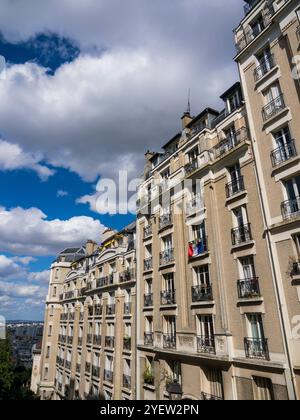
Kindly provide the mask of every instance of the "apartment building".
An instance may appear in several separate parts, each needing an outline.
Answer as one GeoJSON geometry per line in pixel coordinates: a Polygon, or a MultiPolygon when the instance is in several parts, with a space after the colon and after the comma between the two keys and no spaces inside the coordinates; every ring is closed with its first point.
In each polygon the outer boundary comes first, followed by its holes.
{"type": "Polygon", "coordinates": [[[280,309],[281,327],[287,353],[291,367],[292,380],[295,394],[300,398],[300,341],[299,331],[300,299],[300,162],[299,154],[300,150],[300,75],[296,65],[299,61],[300,35],[300,2],[296,0],[280,0],[276,1],[246,1],[246,14],[235,31],[237,51],[236,61],[239,67],[241,81],[245,97],[254,155],[256,176],[259,185],[264,221],[264,235],[268,244],[274,286],[277,291],[277,304],[280,309]]]}
{"type": "Polygon", "coordinates": [[[41,368],[42,379],[39,388],[42,399],[107,399],[135,399],[135,291],[136,281],[135,258],[135,223],[118,232],[107,230],[103,235],[101,246],[89,240],[84,248],[76,250],[66,250],[52,266],[49,294],[46,305],[45,330],[41,368]],[[55,307],[52,299],[55,287],[55,307]],[[48,335],[51,328],[52,336],[48,335]],[[48,339],[54,335],[54,340],[48,339]]]}
{"type": "Polygon", "coordinates": [[[259,399],[292,399],[289,365],[278,310],[278,304],[270,266],[267,242],[264,238],[264,227],[256,178],[256,173],[241,85],[237,83],[220,96],[224,103],[224,110],[220,112],[207,108],[193,119],[187,111],[182,118],[182,130],[164,146],[162,153],[147,153],[144,179],[139,188],[138,215],[137,221],[138,303],[137,364],[137,379],[138,399],[169,399],[168,385],[175,380],[181,384],[184,400],[259,399]]]}

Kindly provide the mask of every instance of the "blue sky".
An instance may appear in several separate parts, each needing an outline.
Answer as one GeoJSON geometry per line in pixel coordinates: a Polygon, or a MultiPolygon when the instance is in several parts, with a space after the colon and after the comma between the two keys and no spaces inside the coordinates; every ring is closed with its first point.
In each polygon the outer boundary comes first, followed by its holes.
{"type": "Polygon", "coordinates": [[[101,233],[105,227],[120,229],[135,218],[131,215],[101,215],[96,204],[99,198],[99,180],[106,178],[118,181],[119,170],[126,171],[129,180],[139,177],[143,167],[145,150],[156,151],[180,130],[180,118],[186,107],[187,91],[191,89],[192,113],[197,114],[205,107],[223,108],[219,96],[239,77],[232,59],[234,52],[232,30],[242,14],[243,1],[228,0],[224,10],[224,0],[199,1],[195,0],[127,0],[92,0],[84,2],[61,0],[14,2],[2,0],[0,6],[0,55],[4,56],[7,64],[5,77],[0,77],[0,314],[9,319],[42,319],[50,265],[57,253],[65,246],[82,244],[89,238],[101,241],[101,233]]]}

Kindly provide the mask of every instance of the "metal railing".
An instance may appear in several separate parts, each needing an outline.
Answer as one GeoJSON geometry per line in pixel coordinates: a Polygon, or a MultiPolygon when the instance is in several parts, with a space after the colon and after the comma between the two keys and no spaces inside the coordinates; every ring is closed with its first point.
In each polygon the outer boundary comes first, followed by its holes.
{"type": "Polygon", "coordinates": [[[214,337],[202,336],[197,336],[197,349],[198,353],[202,353],[215,354],[216,350],[215,349],[215,341],[214,337]]]}
{"type": "Polygon", "coordinates": [[[238,280],[237,285],[238,291],[238,295],[240,299],[249,298],[260,297],[259,277],[255,277],[251,278],[238,280]]]}
{"type": "Polygon", "coordinates": [[[168,214],[167,214],[160,216],[159,221],[159,228],[160,230],[172,225],[172,214],[170,213],[168,214]]]}
{"type": "Polygon", "coordinates": [[[114,277],[113,274],[109,274],[111,275],[100,278],[96,280],[96,287],[99,288],[111,285],[113,285],[114,281],[114,277]]]}
{"type": "Polygon", "coordinates": [[[176,290],[166,290],[161,292],[161,305],[163,306],[168,305],[172,305],[176,304],[176,290]]]}
{"type": "Polygon", "coordinates": [[[115,338],[112,336],[106,336],[105,339],[105,347],[110,348],[114,348],[115,344],[115,338]]]}
{"type": "Polygon", "coordinates": [[[144,333],[144,345],[151,346],[153,346],[154,340],[154,334],[152,333],[144,333]]]}
{"type": "Polygon", "coordinates": [[[246,338],[244,339],[245,353],[247,358],[252,359],[259,359],[270,360],[269,353],[268,344],[268,340],[264,338],[246,338]]]}
{"type": "Polygon", "coordinates": [[[167,250],[166,250],[160,253],[160,266],[162,266],[166,265],[170,263],[173,263],[175,259],[174,256],[174,248],[172,248],[167,250]]]}
{"type": "Polygon", "coordinates": [[[196,302],[209,301],[213,300],[212,286],[210,285],[197,285],[192,287],[192,302],[196,302]]]}
{"type": "Polygon", "coordinates": [[[175,349],[176,347],[176,334],[164,334],[163,337],[163,347],[166,348],[175,349]]]}
{"type": "Polygon", "coordinates": [[[294,140],[291,140],[283,146],[281,146],[277,148],[273,151],[271,153],[271,159],[273,167],[275,167],[288,160],[298,155],[297,154],[297,153],[294,140]]]}
{"type": "Polygon", "coordinates": [[[152,307],[153,305],[153,293],[149,293],[144,295],[144,307],[152,307]]]}
{"type": "Polygon", "coordinates": [[[266,105],[262,110],[263,120],[267,121],[271,118],[276,115],[281,111],[286,108],[283,93],[276,98],[266,105]]]}
{"type": "Polygon", "coordinates": [[[257,82],[262,79],[264,75],[266,75],[269,71],[275,67],[275,62],[274,55],[272,54],[268,56],[261,61],[259,66],[254,70],[254,78],[256,82],[257,82]]]}
{"type": "Polygon", "coordinates": [[[229,136],[223,139],[215,146],[214,151],[214,155],[215,159],[221,158],[221,157],[235,148],[241,143],[246,141],[249,137],[248,131],[246,127],[243,127],[237,131],[231,136],[229,136]]]}
{"type": "Polygon", "coordinates": [[[120,274],[119,279],[120,283],[122,283],[130,281],[135,279],[136,275],[136,273],[134,269],[128,269],[121,273],[120,274]]]}
{"type": "Polygon", "coordinates": [[[251,225],[249,224],[245,224],[245,225],[232,229],[231,233],[232,239],[232,244],[233,246],[242,244],[248,242],[252,240],[251,227],[251,225]]]}
{"type": "Polygon", "coordinates": [[[295,199],[289,200],[286,201],[281,204],[281,208],[282,214],[284,219],[288,219],[292,217],[296,216],[300,214],[300,197],[296,197],[295,199]]]}
{"type": "Polygon", "coordinates": [[[149,271],[153,269],[153,258],[151,257],[144,260],[144,271],[149,271]]]}
{"type": "Polygon", "coordinates": [[[226,197],[229,198],[233,196],[238,193],[245,191],[244,178],[245,177],[241,176],[240,177],[233,181],[227,184],[226,185],[225,190],[226,188],[226,197]]]}
{"type": "Polygon", "coordinates": [[[198,158],[192,160],[187,164],[185,166],[185,173],[187,177],[199,168],[199,163],[198,158]]]}
{"type": "Polygon", "coordinates": [[[144,228],[144,239],[146,239],[152,236],[153,232],[153,229],[151,224],[150,224],[144,228]]]}

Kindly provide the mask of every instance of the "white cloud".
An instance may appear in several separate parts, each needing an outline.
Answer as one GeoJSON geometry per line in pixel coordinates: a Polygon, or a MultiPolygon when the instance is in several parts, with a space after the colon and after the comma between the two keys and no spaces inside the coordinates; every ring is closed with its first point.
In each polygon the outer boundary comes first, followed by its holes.
{"type": "Polygon", "coordinates": [[[43,270],[45,271],[37,272],[33,272],[29,273],[28,278],[29,281],[35,282],[48,284],[49,283],[50,275],[50,271],[48,270],[43,270]]]}
{"type": "Polygon", "coordinates": [[[63,190],[58,190],[57,193],[57,197],[59,198],[68,196],[69,194],[67,191],[63,190]]]}
{"type": "Polygon", "coordinates": [[[49,30],[74,39],[81,45],[83,52],[74,62],[64,65],[52,76],[36,64],[14,65],[7,69],[6,80],[0,84],[0,126],[6,140],[10,143],[19,145],[23,151],[31,156],[38,156],[43,162],[75,171],[86,180],[93,181],[100,175],[115,178],[119,169],[127,169],[132,177],[140,174],[143,163],[143,155],[146,149],[157,149],[180,129],[180,117],[185,108],[188,88],[192,89],[192,105],[195,113],[207,106],[221,107],[218,97],[238,76],[231,58],[234,53],[232,30],[239,17],[241,7],[240,0],[228,0],[225,8],[223,0],[204,2],[193,0],[152,1],[140,0],[91,0],[84,2],[64,0],[50,0],[46,2],[27,0],[22,7],[19,2],[2,0],[0,8],[0,23],[4,36],[15,41],[27,39],[40,31],[49,30]]]}
{"type": "Polygon", "coordinates": [[[45,297],[47,293],[47,289],[44,287],[39,286],[35,285],[21,284],[17,283],[0,281],[0,293],[4,295],[4,296],[8,296],[13,298],[17,298],[32,297],[41,298],[45,297]]]}
{"type": "Polygon", "coordinates": [[[29,256],[23,257],[15,256],[17,257],[12,257],[11,260],[17,263],[21,264],[25,266],[29,265],[31,262],[35,262],[37,259],[33,257],[29,256]]]}
{"type": "Polygon", "coordinates": [[[10,252],[21,255],[27,254],[35,256],[40,255],[51,255],[56,254],[65,247],[70,246],[82,245],[88,239],[92,239],[96,241],[100,241],[102,232],[105,228],[99,221],[89,217],[82,216],[70,218],[69,220],[62,220],[56,219],[52,220],[48,220],[46,215],[40,210],[36,208],[24,209],[20,207],[8,210],[0,206],[0,248],[5,252],[10,252]]]}
{"type": "Polygon", "coordinates": [[[46,180],[54,174],[54,170],[50,169],[43,165],[39,163],[41,159],[39,156],[32,154],[23,152],[23,150],[17,144],[13,144],[6,141],[0,139],[0,171],[9,171],[23,169],[29,169],[35,171],[42,180],[46,180]]]}
{"type": "Polygon", "coordinates": [[[13,275],[17,275],[19,274],[21,270],[19,265],[15,263],[12,259],[9,258],[4,255],[0,255],[0,278],[6,278],[13,275]]]}

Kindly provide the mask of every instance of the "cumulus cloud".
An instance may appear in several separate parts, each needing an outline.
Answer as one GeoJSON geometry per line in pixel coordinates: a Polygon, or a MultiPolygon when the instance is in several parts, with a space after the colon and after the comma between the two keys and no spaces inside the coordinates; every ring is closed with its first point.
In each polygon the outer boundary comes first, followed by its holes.
{"type": "Polygon", "coordinates": [[[0,293],[5,296],[8,296],[12,298],[37,297],[42,298],[46,296],[47,290],[45,287],[43,287],[36,285],[19,284],[19,283],[8,282],[0,281],[0,293]]]}
{"type": "Polygon", "coordinates": [[[11,252],[21,255],[27,254],[35,256],[40,255],[51,255],[56,254],[65,247],[70,246],[82,245],[88,239],[92,239],[100,242],[101,234],[105,228],[99,221],[89,217],[82,216],[70,218],[69,220],[48,220],[46,215],[38,208],[24,209],[19,207],[8,210],[0,206],[0,248],[6,252],[11,252]]]}
{"type": "Polygon", "coordinates": [[[233,52],[232,28],[239,18],[241,6],[240,0],[228,0],[224,8],[224,0],[215,0],[203,3],[195,0],[158,1],[138,0],[91,0],[87,2],[56,0],[44,2],[29,0],[23,3],[3,0],[0,7],[0,23],[4,36],[11,41],[25,40],[43,31],[52,31],[75,40],[80,45],[82,53],[77,59],[60,67],[54,75],[49,75],[46,70],[33,63],[10,66],[7,70],[6,81],[0,85],[0,125],[7,141],[18,144],[28,154],[41,153],[41,158],[50,165],[71,169],[87,181],[94,181],[99,175],[116,178],[119,169],[128,169],[130,177],[139,175],[143,164],[143,155],[146,149],[157,149],[180,128],[180,117],[186,106],[187,90],[191,87],[193,108],[196,113],[206,106],[221,106],[217,96],[238,78],[231,59],[233,52]]]}
{"type": "Polygon", "coordinates": [[[49,283],[50,275],[50,271],[48,270],[43,270],[45,271],[37,272],[33,272],[29,273],[28,278],[29,281],[35,282],[48,284],[49,283]]]}
{"type": "Polygon", "coordinates": [[[19,145],[10,143],[4,140],[0,139],[0,171],[9,171],[23,169],[29,169],[35,171],[42,180],[46,180],[54,174],[54,170],[50,169],[46,166],[40,164],[41,157],[36,154],[26,153],[23,151],[19,145]]]}
{"type": "Polygon", "coordinates": [[[57,193],[57,197],[59,198],[68,196],[69,194],[67,191],[63,190],[58,190],[57,193]]]}
{"type": "Polygon", "coordinates": [[[7,257],[4,255],[0,255],[0,278],[5,278],[10,276],[19,274],[21,270],[20,266],[11,259],[7,257]]]}

